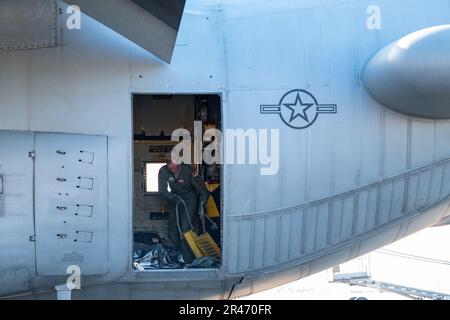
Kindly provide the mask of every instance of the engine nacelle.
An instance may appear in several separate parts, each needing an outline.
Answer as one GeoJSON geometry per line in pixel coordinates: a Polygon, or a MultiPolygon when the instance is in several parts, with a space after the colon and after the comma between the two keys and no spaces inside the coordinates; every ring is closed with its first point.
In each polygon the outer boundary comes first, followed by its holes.
{"type": "Polygon", "coordinates": [[[369,61],[364,72],[364,80],[366,88],[376,100],[387,107],[403,114],[430,119],[450,119],[450,25],[444,25],[424,29],[406,36],[384,48],[369,61]]]}

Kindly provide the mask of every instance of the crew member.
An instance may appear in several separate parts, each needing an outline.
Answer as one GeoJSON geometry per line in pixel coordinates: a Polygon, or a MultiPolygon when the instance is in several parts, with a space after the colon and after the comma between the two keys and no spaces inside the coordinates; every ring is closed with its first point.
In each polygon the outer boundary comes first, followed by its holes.
{"type": "Polygon", "coordinates": [[[173,161],[171,153],[167,158],[167,165],[163,166],[159,171],[158,188],[161,195],[169,204],[169,218],[168,231],[169,237],[180,251],[186,263],[191,263],[195,258],[187,242],[180,235],[180,228],[182,233],[190,230],[191,226],[188,219],[188,215],[194,229],[193,231],[198,232],[198,207],[201,203],[205,204],[209,196],[209,193],[202,179],[194,170],[192,166],[184,164],[178,164],[173,161]],[[182,201],[186,203],[187,213],[182,201]],[[178,224],[176,211],[178,206],[178,224]]]}

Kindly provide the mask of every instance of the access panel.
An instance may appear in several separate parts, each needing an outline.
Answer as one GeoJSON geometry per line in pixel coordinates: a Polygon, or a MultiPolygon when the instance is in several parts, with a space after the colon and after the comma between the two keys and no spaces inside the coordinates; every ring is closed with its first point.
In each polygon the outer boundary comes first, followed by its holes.
{"type": "Polygon", "coordinates": [[[98,275],[105,274],[108,270],[108,247],[107,243],[108,229],[107,184],[107,137],[63,134],[51,134],[37,133],[36,137],[35,152],[35,205],[37,275],[65,275],[68,266],[75,265],[81,268],[81,275],[98,275]]]}
{"type": "Polygon", "coordinates": [[[33,160],[30,156],[30,152],[34,150],[34,133],[0,131],[0,295],[23,292],[29,289],[29,270],[34,270],[34,263],[35,247],[29,237],[34,235],[33,210],[33,160]]]}
{"type": "Polygon", "coordinates": [[[57,7],[56,0],[0,0],[0,51],[21,50],[36,49],[54,47],[57,45],[57,7]]]}

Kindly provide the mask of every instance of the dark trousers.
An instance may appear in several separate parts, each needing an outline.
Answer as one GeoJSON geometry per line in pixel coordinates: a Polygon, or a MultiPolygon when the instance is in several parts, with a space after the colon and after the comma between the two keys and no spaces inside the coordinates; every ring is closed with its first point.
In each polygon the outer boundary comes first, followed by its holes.
{"type": "MultiPolygon", "coordinates": [[[[182,255],[185,262],[189,264],[196,258],[193,253],[185,239],[180,237],[177,221],[175,206],[171,205],[169,213],[168,230],[170,239],[174,242],[176,246],[180,251],[182,255]]],[[[184,199],[188,210],[187,214],[183,205],[179,205],[178,211],[179,213],[179,224],[183,233],[192,230],[188,220],[187,215],[188,213],[192,223],[194,232],[198,232],[198,228],[197,209],[198,209],[197,202],[197,198],[193,199],[184,199]]]]}

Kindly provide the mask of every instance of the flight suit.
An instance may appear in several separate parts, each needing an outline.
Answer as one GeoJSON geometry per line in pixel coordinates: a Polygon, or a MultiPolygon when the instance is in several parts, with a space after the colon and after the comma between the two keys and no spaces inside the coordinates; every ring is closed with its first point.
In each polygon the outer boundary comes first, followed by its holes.
{"type": "Polygon", "coordinates": [[[168,201],[169,207],[169,223],[168,230],[170,239],[175,242],[181,253],[186,263],[191,263],[195,258],[189,246],[186,241],[181,239],[180,236],[176,218],[176,209],[177,199],[176,195],[180,196],[185,201],[188,211],[186,214],[185,207],[181,204],[178,206],[180,227],[183,233],[190,230],[191,228],[186,215],[188,214],[192,223],[195,232],[198,232],[198,205],[202,202],[206,203],[209,193],[200,176],[197,175],[192,167],[188,165],[183,164],[178,167],[178,171],[175,175],[170,171],[167,165],[161,168],[159,172],[158,187],[160,193],[164,199],[168,201]],[[168,186],[171,188],[169,193],[168,186]]]}

